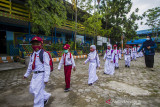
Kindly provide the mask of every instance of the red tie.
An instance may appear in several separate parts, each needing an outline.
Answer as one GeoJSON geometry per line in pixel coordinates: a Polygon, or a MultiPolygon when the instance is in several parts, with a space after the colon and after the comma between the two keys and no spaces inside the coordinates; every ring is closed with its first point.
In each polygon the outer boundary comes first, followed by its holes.
{"type": "Polygon", "coordinates": [[[35,65],[36,55],[35,53],[34,60],[34,61],[32,65],[32,70],[36,69],[35,68],[35,65]]]}
{"type": "Polygon", "coordinates": [[[66,53],[64,56],[64,67],[65,65],[66,53]]]}

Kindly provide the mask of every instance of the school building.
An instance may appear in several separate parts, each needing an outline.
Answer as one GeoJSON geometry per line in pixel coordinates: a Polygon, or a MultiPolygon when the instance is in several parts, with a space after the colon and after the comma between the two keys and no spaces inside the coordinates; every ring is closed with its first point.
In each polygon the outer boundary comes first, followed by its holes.
{"type": "Polygon", "coordinates": [[[160,42],[160,29],[158,32],[156,36],[152,36],[153,34],[152,30],[150,29],[146,29],[148,30],[143,30],[137,31],[137,37],[138,35],[137,39],[131,40],[126,42],[128,43],[125,44],[134,45],[135,44],[140,46],[145,40],[146,42],[146,37],[147,35],[151,35],[153,41],[154,41],[159,44],[160,42]]]}
{"type": "MultiPolygon", "coordinates": [[[[49,35],[50,36],[46,36],[43,34],[33,34],[31,31],[32,24],[31,19],[30,13],[28,9],[24,5],[26,0],[0,0],[0,56],[12,56],[19,55],[20,51],[28,50],[26,49],[30,47],[31,47],[30,44],[31,38],[37,35],[43,38],[44,42],[44,44],[48,44],[49,45],[52,43],[60,43],[64,44],[69,41],[74,41],[74,35],[75,33],[73,28],[76,27],[72,24],[75,22],[74,18],[74,14],[71,14],[67,12],[67,21],[60,27],[55,27],[53,31],[53,36],[49,35]]],[[[76,37],[80,41],[87,44],[93,44],[93,36],[88,34],[85,34],[84,30],[85,28],[82,24],[78,23],[77,25],[78,29],[76,37]]],[[[67,2],[66,1],[66,5],[69,5],[71,8],[72,6],[73,5],[67,2]]],[[[84,13],[82,10],[82,14],[86,14],[88,13],[84,13]]],[[[78,20],[80,20],[79,17],[81,16],[78,16],[78,20]]]]}

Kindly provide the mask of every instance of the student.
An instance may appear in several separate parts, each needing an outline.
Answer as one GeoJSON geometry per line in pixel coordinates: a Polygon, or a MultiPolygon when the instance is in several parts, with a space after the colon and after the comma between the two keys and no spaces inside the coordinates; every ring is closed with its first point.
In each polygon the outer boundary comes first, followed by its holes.
{"type": "Polygon", "coordinates": [[[132,48],[134,47],[130,46],[129,45],[129,49],[131,52],[131,62],[133,59],[133,52],[132,48]]]}
{"type": "Polygon", "coordinates": [[[58,67],[58,70],[60,70],[62,65],[64,65],[64,70],[65,80],[66,86],[64,90],[66,92],[70,91],[70,83],[71,71],[73,67],[74,72],[76,70],[75,65],[74,59],[72,54],[69,52],[70,48],[70,46],[71,45],[68,44],[64,45],[63,49],[64,47],[64,53],[61,58],[61,60],[58,67]]]}
{"type": "Polygon", "coordinates": [[[30,93],[34,95],[34,107],[44,107],[45,104],[47,104],[49,97],[50,99],[51,94],[46,92],[45,89],[45,85],[48,83],[50,74],[51,68],[50,62],[52,62],[52,60],[49,53],[43,50],[42,47],[43,41],[40,37],[34,36],[36,37],[33,37],[31,42],[33,50],[34,50],[33,54],[30,56],[30,60],[29,63],[28,68],[24,76],[24,79],[28,77],[31,73],[32,72],[33,72],[32,81],[31,79],[30,86],[30,93]]]}
{"type": "Polygon", "coordinates": [[[104,68],[104,74],[113,75],[115,71],[115,67],[114,58],[114,54],[112,49],[112,45],[110,44],[108,44],[107,47],[107,49],[103,59],[104,59],[105,63],[104,68]]]}
{"type": "Polygon", "coordinates": [[[132,53],[133,55],[132,60],[136,60],[137,54],[137,49],[135,44],[134,47],[132,49],[132,53]]]}
{"type": "Polygon", "coordinates": [[[129,45],[126,45],[126,48],[123,53],[125,54],[125,67],[129,67],[128,68],[130,67],[131,55],[131,48],[130,50],[129,45]]]}
{"type": "Polygon", "coordinates": [[[119,59],[119,53],[117,49],[117,45],[112,46],[114,47],[113,53],[114,55],[115,65],[115,69],[118,69],[119,67],[118,61],[119,59]]]}
{"type": "Polygon", "coordinates": [[[119,59],[121,60],[122,56],[122,51],[120,46],[118,51],[119,55],[119,59]]]}
{"type": "Polygon", "coordinates": [[[98,76],[96,74],[96,70],[98,66],[100,70],[100,62],[99,57],[96,51],[96,46],[95,45],[91,45],[90,48],[90,54],[89,52],[88,57],[84,63],[84,66],[87,62],[91,62],[89,63],[89,67],[88,74],[89,72],[88,84],[89,86],[94,85],[92,84],[98,80],[98,76]]]}

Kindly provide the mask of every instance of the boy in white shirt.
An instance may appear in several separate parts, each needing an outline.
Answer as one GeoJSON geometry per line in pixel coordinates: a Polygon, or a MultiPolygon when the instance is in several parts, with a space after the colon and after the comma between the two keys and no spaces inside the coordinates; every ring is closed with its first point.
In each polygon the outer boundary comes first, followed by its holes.
{"type": "Polygon", "coordinates": [[[24,76],[24,80],[25,79],[33,72],[33,74],[32,79],[30,83],[30,93],[34,95],[34,107],[45,107],[43,106],[47,104],[49,97],[50,99],[51,94],[46,92],[45,89],[45,85],[48,83],[51,70],[50,61],[52,62],[52,57],[51,59],[50,54],[42,49],[43,40],[39,37],[35,36],[34,38],[33,36],[31,43],[32,43],[32,47],[34,51],[32,55],[31,54],[30,59],[27,71],[24,76]]]}
{"type": "Polygon", "coordinates": [[[74,59],[72,54],[69,52],[70,46],[71,45],[67,44],[63,47],[64,49],[64,53],[62,57],[61,56],[61,60],[58,67],[58,70],[60,70],[62,65],[64,65],[64,69],[65,79],[66,86],[64,90],[66,92],[70,91],[70,83],[71,71],[73,67],[74,72],[76,70],[75,65],[74,59]]]}

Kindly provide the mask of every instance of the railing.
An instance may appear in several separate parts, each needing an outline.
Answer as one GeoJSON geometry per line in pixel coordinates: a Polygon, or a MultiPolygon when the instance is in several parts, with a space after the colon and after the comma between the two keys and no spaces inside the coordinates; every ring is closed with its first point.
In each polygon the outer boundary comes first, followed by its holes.
{"type": "MultiPolygon", "coordinates": [[[[9,0],[0,0],[0,16],[8,17],[10,18],[26,21],[31,21],[31,18],[29,10],[24,6],[14,3],[9,0]]],[[[71,30],[75,30],[75,23],[74,21],[70,21],[66,20],[62,25],[63,26],[57,26],[60,28],[71,30]]],[[[78,23],[77,24],[77,32],[82,33],[84,34],[85,32],[84,33],[85,28],[82,24],[78,23]]],[[[95,32],[87,32],[87,34],[91,34],[90,35],[94,33],[95,32]]]]}
{"type": "Polygon", "coordinates": [[[6,0],[1,0],[0,3],[0,16],[5,16],[6,17],[13,18],[21,20],[30,21],[30,13],[28,9],[24,6],[17,4],[10,2],[12,1],[6,0]]]}

